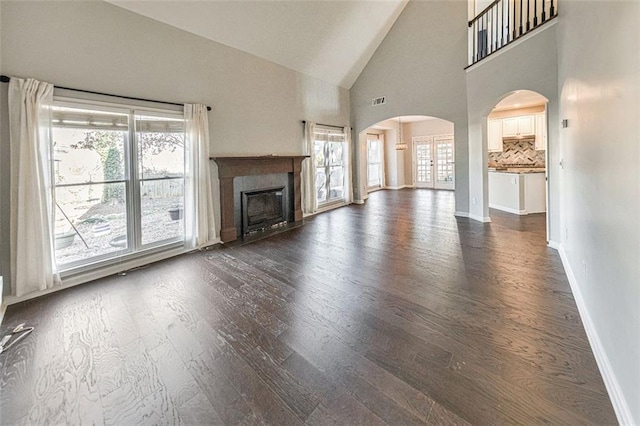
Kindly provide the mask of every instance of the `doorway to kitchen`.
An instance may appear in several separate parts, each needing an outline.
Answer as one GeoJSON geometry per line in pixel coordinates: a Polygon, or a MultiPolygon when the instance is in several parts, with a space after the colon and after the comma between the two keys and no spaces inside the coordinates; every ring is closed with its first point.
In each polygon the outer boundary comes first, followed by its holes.
{"type": "MultiPolygon", "coordinates": [[[[527,90],[519,90],[509,94],[496,104],[487,118],[488,199],[490,208],[518,215],[541,214],[547,215],[548,210],[547,159],[547,99],[538,93],[527,90]]],[[[550,221],[546,220],[548,234],[550,221]]]]}
{"type": "Polygon", "coordinates": [[[454,190],[454,169],[455,165],[454,156],[454,140],[453,135],[439,135],[435,136],[417,136],[412,138],[413,152],[414,161],[413,166],[414,187],[419,188],[446,189],[449,190],[454,190]]]}

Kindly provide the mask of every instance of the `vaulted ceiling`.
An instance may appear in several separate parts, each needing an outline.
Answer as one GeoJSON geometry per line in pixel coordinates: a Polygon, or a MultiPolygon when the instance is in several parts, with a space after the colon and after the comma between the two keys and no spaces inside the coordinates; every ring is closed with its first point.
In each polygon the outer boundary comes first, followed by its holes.
{"type": "Polygon", "coordinates": [[[148,1],[134,0],[106,0],[113,4],[150,18],[246,52],[286,67],[345,88],[351,87],[409,0],[329,1],[300,0],[294,1],[263,0],[259,1],[199,1],[177,0],[148,1]]]}

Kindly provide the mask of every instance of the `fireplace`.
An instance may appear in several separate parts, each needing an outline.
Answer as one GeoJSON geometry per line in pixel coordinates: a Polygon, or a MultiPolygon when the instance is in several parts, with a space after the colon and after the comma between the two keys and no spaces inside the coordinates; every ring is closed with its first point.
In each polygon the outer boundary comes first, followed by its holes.
{"type": "Polygon", "coordinates": [[[243,235],[259,230],[266,229],[286,222],[287,218],[286,187],[278,187],[259,190],[245,191],[241,193],[242,203],[242,225],[243,235]]]}
{"type": "Polygon", "coordinates": [[[256,156],[212,157],[218,168],[218,174],[220,185],[220,199],[221,221],[220,238],[225,243],[235,240],[243,235],[243,226],[241,210],[242,199],[241,192],[258,191],[282,187],[286,188],[284,195],[284,215],[286,222],[300,223],[303,217],[301,206],[301,165],[303,160],[310,156],[302,155],[267,155],[265,156],[256,156]]]}

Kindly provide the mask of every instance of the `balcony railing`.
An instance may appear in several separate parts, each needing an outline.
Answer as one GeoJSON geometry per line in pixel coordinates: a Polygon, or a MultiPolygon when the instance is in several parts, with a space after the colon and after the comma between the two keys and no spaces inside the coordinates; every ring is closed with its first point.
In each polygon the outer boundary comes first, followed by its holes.
{"type": "Polygon", "coordinates": [[[554,19],[557,15],[557,0],[496,0],[468,23],[469,29],[469,67],[511,43],[531,31],[554,19]]]}

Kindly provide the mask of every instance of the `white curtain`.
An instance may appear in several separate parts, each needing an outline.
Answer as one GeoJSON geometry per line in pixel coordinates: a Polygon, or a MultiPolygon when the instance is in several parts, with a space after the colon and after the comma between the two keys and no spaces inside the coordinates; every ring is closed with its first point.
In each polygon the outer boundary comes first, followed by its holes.
{"type": "Polygon", "coordinates": [[[35,291],[48,289],[61,282],[54,257],[52,170],[51,111],[53,100],[53,85],[32,79],[21,79],[13,77],[10,81],[8,97],[9,111],[11,171],[10,222],[10,247],[12,295],[21,296],[35,291]]]}
{"type": "Polygon", "coordinates": [[[304,142],[303,151],[304,155],[310,155],[310,157],[304,160],[302,164],[302,183],[301,187],[302,205],[303,213],[306,215],[315,213],[317,210],[317,203],[315,183],[316,177],[316,165],[314,155],[315,129],[316,125],[312,122],[306,122],[304,132],[304,142]]]}
{"type": "Polygon", "coordinates": [[[209,131],[207,109],[206,105],[196,104],[184,104],[184,115],[186,123],[186,176],[185,211],[186,241],[188,246],[192,248],[199,248],[213,243],[217,241],[215,229],[215,223],[209,153],[209,131]]]}
{"type": "Polygon", "coordinates": [[[345,166],[344,185],[345,203],[349,204],[353,202],[353,186],[352,171],[353,167],[352,162],[352,153],[353,147],[351,137],[351,127],[344,127],[345,145],[345,155],[344,162],[345,166]]]}

